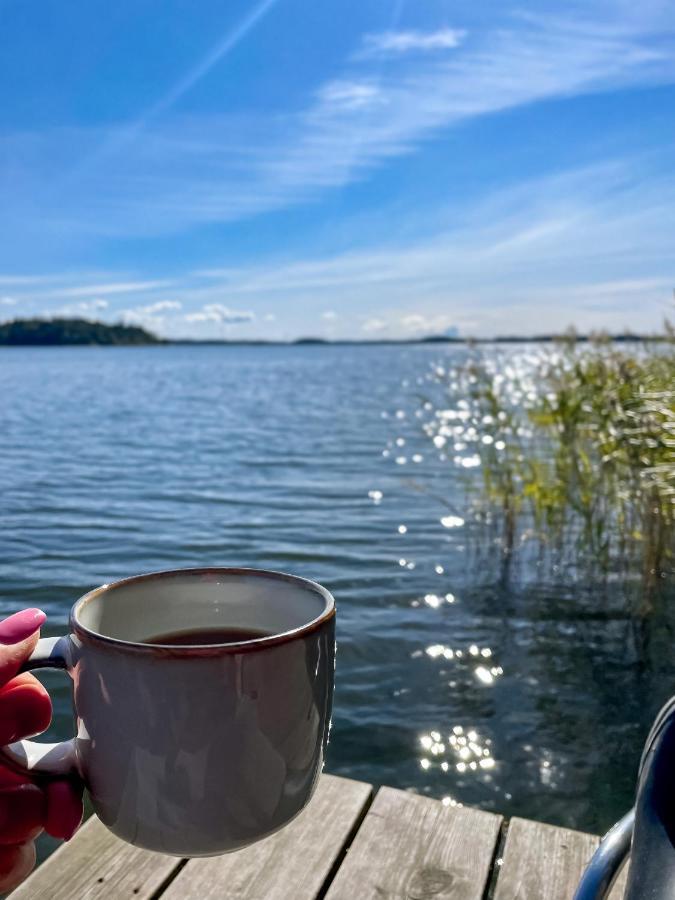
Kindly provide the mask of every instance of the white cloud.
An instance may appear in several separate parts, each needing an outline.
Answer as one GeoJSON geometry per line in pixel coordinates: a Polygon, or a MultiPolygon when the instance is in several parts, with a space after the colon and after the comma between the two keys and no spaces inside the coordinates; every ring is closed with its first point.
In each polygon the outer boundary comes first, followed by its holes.
{"type": "Polygon", "coordinates": [[[329,310],[322,313],[322,319],[329,321],[335,321],[338,317],[337,313],[331,310],[329,310]]]}
{"type": "Polygon", "coordinates": [[[386,329],[388,324],[384,319],[373,317],[366,320],[361,326],[363,331],[367,333],[375,333],[380,332],[386,329]]]}
{"type": "Polygon", "coordinates": [[[400,321],[404,328],[412,330],[419,330],[427,326],[427,319],[423,316],[419,314],[411,314],[402,317],[400,321]]]}
{"type": "Polygon", "coordinates": [[[399,321],[404,332],[413,335],[436,335],[449,333],[454,335],[458,333],[458,329],[455,324],[457,317],[449,314],[433,314],[425,315],[417,313],[402,316],[399,321]]]}
{"type": "Polygon", "coordinates": [[[149,305],[142,308],[145,313],[149,315],[155,315],[161,312],[182,309],[182,304],[178,301],[163,300],[149,305]]]}
{"type": "Polygon", "coordinates": [[[4,296],[0,298],[0,305],[8,306],[12,306],[17,304],[17,300],[10,296],[4,296]]]}
{"type": "Polygon", "coordinates": [[[83,301],[76,303],[67,304],[55,309],[48,310],[50,315],[72,317],[76,317],[93,313],[99,313],[108,308],[108,302],[103,299],[94,299],[87,301],[83,301]]]}
{"type": "Polygon", "coordinates": [[[413,31],[390,31],[366,35],[363,42],[362,55],[395,55],[404,54],[412,51],[425,52],[457,48],[464,40],[466,36],[466,30],[446,28],[431,32],[413,31]]]}
{"type": "Polygon", "coordinates": [[[236,311],[220,304],[209,304],[204,306],[201,310],[193,313],[189,313],[184,316],[185,320],[192,323],[201,322],[213,322],[227,325],[238,324],[253,321],[255,317],[254,313],[250,311],[236,311]]]}
{"type": "Polygon", "coordinates": [[[77,305],[77,309],[82,312],[99,311],[106,309],[109,305],[107,300],[102,299],[93,299],[95,300],[81,302],[77,305]]]}
{"type": "Polygon", "coordinates": [[[264,315],[263,319],[268,322],[272,322],[276,321],[277,317],[274,313],[268,313],[264,315]]]}
{"type": "Polygon", "coordinates": [[[165,313],[174,311],[182,308],[182,304],[178,301],[163,300],[147,305],[125,310],[121,314],[124,321],[138,323],[159,328],[165,324],[165,313]]]}

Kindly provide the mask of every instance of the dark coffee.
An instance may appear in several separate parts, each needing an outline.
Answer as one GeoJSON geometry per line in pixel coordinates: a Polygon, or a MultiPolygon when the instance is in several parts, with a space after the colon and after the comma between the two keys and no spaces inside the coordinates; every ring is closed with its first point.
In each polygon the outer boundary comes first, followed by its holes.
{"type": "Polygon", "coordinates": [[[270,632],[259,629],[227,627],[193,629],[171,632],[147,638],[142,642],[157,645],[204,645],[227,644],[259,639],[270,636],[270,632]]]}

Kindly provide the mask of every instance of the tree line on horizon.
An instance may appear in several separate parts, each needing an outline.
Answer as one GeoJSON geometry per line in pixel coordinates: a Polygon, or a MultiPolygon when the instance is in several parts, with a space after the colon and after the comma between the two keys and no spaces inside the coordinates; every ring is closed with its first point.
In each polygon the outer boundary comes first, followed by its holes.
{"type": "Polygon", "coordinates": [[[626,332],[615,334],[579,334],[571,327],[563,334],[548,333],[536,335],[505,335],[492,338],[479,338],[439,335],[430,335],[416,338],[386,339],[344,339],[332,340],[320,337],[302,337],[290,342],[261,339],[165,339],[140,326],[121,323],[112,324],[84,319],[59,317],[55,318],[35,318],[15,319],[0,323],[0,345],[9,346],[110,345],[124,346],[179,343],[248,344],[265,344],[288,343],[300,345],[325,344],[362,344],[437,343],[491,343],[546,342],[559,340],[584,342],[603,339],[620,342],[672,339],[672,326],[667,321],[663,334],[642,335],[626,332]]]}

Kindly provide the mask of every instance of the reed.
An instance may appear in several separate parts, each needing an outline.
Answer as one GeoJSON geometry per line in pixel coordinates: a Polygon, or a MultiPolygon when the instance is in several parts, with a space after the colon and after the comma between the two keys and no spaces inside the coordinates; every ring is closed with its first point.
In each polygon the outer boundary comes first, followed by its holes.
{"type": "Polygon", "coordinates": [[[507,573],[515,557],[536,548],[538,559],[557,571],[564,570],[591,577],[639,579],[640,589],[633,593],[633,613],[644,617],[652,611],[661,584],[671,570],[675,553],[675,357],[672,340],[622,350],[601,339],[582,346],[570,338],[553,349],[512,353],[498,361],[475,350],[467,362],[448,373],[446,383],[457,405],[441,413],[427,430],[438,446],[441,439],[454,449],[446,455],[467,472],[476,518],[498,530],[503,568],[507,573]]]}

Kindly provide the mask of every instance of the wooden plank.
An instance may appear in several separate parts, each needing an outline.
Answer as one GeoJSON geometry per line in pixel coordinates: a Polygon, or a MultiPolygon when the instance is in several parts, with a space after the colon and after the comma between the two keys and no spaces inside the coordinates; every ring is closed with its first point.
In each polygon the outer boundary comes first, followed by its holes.
{"type": "Polygon", "coordinates": [[[61,846],[20,886],[10,896],[11,900],[110,900],[150,900],[171,873],[181,865],[181,860],[135,848],[111,834],[96,817],[92,816],[69,842],[61,846]]]}
{"type": "Polygon", "coordinates": [[[627,882],[628,872],[629,866],[627,862],[624,866],[609,896],[609,900],[623,900],[625,890],[627,882]]]}
{"type": "Polygon", "coordinates": [[[438,801],[390,788],[381,788],[327,894],[326,900],[458,900],[481,900],[490,874],[492,861],[502,821],[502,816],[467,808],[445,807],[438,801]]]}
{"type": "Polygon", "coordinates": [[[266,839],[234,853],[219,857],[190,860],[185,867],[162,895],[162,900],[186,900],[190,898],[230,900],[313,900],[322,888],[353,832],[357,828],[372,793],[372,787],[367,784],[324,774],[321,779],[315,795],[306,809],[285,828],[266,839]]]}
{"type": "Polygon", "coordinates": [[[599,843],[597,836],[515,817],[510,823],[505,844],[502,864],[499,870],[494,900],[572,900],[579,881],[588,862],[599,843]]]}

